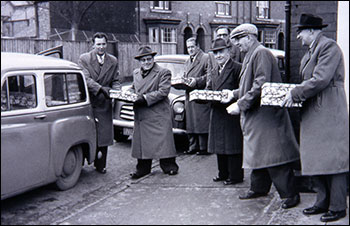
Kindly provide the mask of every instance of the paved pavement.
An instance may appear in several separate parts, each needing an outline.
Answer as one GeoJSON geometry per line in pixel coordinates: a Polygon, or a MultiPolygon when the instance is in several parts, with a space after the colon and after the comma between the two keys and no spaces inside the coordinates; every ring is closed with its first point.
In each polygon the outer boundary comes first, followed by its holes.
{"type": "MultiPolygon", "coordinates": [[[[187,155],[181,155],[176,159],[180,168],[178,175],[172,176],[164,175],[159,166],[158,161],[153,162],[152,174],[135,181],[129,179],[129,175],[125,175],[113,188],[113,191],[106,192],[108,195],[82,208],[73,211],[71,215],[53,223],[65,225],[75,224],[82,225],[98,224],[129,225],[184,225],[305,225],[326,225],[319,221],[320,215],[310,217],[302,215],[302,210],[307,207],[311,207],[315,199],[315,193],[301,193],[301,202],[297,207],[287,210],[280,208],[282,202],[273,186],[268,196],[250,200],[239,200],[238,195],[245,192],[249,187],[249,171],[245,170],[245,182],[235,185],[224,185],[220,182],[213,182],[212,178],[217,174],[216,155],[205,156],[187,155]]],[[[349,225],[349,210],[347,210],[347,216],[339,221],[326,224],[329,225],[349,225]]]]}

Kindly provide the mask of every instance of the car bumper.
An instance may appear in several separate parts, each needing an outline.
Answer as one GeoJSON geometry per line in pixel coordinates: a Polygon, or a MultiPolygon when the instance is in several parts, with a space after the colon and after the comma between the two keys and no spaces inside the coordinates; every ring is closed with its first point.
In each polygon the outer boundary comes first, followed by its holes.
{"type": "MultiPolygon", "coordinates": [[[[134,122],[132,121],[127,121],[115,119],[113,119],[113,125],[118,127],[125,128],[129,128],[133,129],[134,125],[134,122]]],[[[173,133],[177,135],[183,135],[187,134],[186,130],[181,129],[177,128],[173,128],[173,133]]]]}

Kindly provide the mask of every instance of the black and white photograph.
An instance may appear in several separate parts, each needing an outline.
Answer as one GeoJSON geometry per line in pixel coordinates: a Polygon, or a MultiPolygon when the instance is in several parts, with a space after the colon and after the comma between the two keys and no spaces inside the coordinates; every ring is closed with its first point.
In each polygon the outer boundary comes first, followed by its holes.
{"type": "Polygon", "coordinates": [[[1,225],[349,225],[349,1],[1,1],[1,225]]]}

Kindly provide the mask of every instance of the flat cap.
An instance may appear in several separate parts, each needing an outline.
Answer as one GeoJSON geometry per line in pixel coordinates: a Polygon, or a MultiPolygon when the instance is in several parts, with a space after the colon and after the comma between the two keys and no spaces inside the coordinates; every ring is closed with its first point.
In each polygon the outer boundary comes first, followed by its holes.
{"type": "Polygon", "coordinates": [[[230,34],[230,38],[235,38],[244,35],[251,34],[258,35],[258,30],[256,26],[252,24],[246,23],[240,25],[234,29],[232,31],[230,34]]]}

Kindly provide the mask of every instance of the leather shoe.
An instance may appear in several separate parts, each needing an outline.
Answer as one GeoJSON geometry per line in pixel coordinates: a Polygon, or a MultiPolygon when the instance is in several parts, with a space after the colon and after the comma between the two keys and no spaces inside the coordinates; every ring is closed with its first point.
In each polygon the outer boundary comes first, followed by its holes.
{"type": "Polygon", "coordinates": [[[285,209],[291,208],[297,206],[300,202],[300,196],[298,193],[297,195],[293,196],[295,197],[287,198],[282,205],[282,208],[285,209]]]}
{"type": "Polygon", "coordinates": [[[327,209],[324,209],[316,206],[312,206],[312,207],[304,209],[303,212],[303,214],[308,215],[313,215],[327,212],[327,209]]]}
{"type": "Polygon", "coordinates": [[[231,185],[243,182],[243,179],[238,180],[234,180],[228,179],[223,182],[225,186],[226,185],[231,185]]]}
{"type": "Polygon", "coordinates": [[[171,170],[167,173],[170,175],[175,175],[179,172],[175,170],[171,170]]]}
{"type": "Polygon", "coordinates": [[[215,182],[224,181],[227,179],[223,178],[222,178],[218,176],[214,177],[213,180],[215,182]]]}
{"type": "Polygon", "coordinates": [[[329,211],[323,215],[321,216],[320,220],[323,222],[337,221],[338,220],[341,218],[342,218],[346,216],[346,210],[342,210],[344,211],[329,211]]]}
{"type": "Polygon", "coordinates": [[[191,155],[196,153],[198,151],[194,150],[188,150],[184,152],[184,154],[188,154],[191,155]]]}
{"type": "Polygon", "coordinates": [[[107,172],[106,168],[100,169],[96,168],[96,171],[102,174],[105,174],[107,172]]]}
{"type": "Polygon", "coordinates": [[[195,154],[198,155],[208,155],[212,154],[210,153],[205,150],[201,151],[199,151],[195,154]]]}
{"type": "Polygon", "coordinates": [[[133,179],[138,179],[146,175],[148,174],[145,174],[141,175],[136,173],[132,173],[130,175],[132,180],[133,179]]]}
{"type": "Polygon", "coordinates": [[[251,199],[260,197],[265,196],[267,196],[267,193],[254,192],[254,191],[249,190],[246,194],[242,195],[239,196],[239,199],[251,199]]]}

